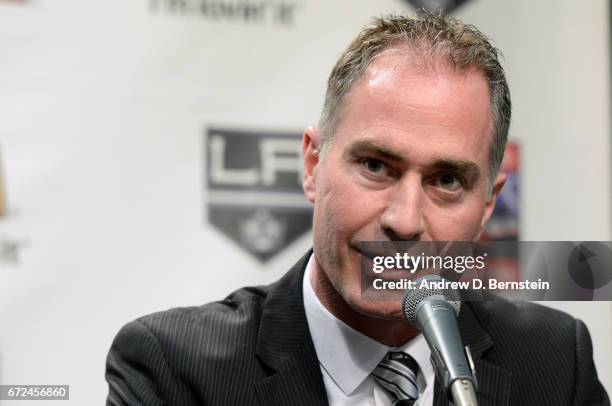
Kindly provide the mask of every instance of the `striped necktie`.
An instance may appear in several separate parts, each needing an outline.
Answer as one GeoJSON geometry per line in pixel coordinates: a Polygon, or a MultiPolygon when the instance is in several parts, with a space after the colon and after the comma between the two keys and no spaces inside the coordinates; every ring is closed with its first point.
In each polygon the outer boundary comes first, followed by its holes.
{"type": "Polygon", "coordinates": [[[403,352],[396,352],[390,351],[377,366],[371,374],[376,382],[386,390],[392,397],[394,406],[411,406],[418,398],[418,390],[416,382],[416,374],[418,369],[418,365],[414,359],[409,355],[403,352]]]}

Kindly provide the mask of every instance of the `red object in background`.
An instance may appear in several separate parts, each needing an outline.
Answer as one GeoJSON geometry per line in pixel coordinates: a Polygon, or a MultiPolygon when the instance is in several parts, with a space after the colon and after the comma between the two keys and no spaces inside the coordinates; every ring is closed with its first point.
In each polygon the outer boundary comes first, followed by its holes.
{"type": "MultiPolygon", "coordinates": [[[[506,183],[497,199],[495,210],[485,230],[481,236],[481,241],[519,241],[519,215],[520,193],[520,149],[517,143],[508,142],[500,170],[507,175],[506,183]]],[[[502,244],[497,246],[496,250],[490,252],[491,258],[490,269],[488,269],[488,277],[493,277],[499,280],[508,281],[518,280],[520,275],[518,251],[512,249],[512,244],[506,246],[502,244]]]]}
{"type": "Polygon", "coordinates": [[[507,144],[505,151],[504,158],[501,165],[501,171],[504,172],[515,172],[515,173],[519,171],[519,148],[517,144],[511,142],[507,144]]]}
{"type": "Polygon", "coordinates": [[[519,238],[519,215],[520,193],[520,148],[518,144],[509,141],[506,147],[504,157],[501,166],[500,171],[507,175],[507,180],[496,202],[496,206],[487,226],[481,237],[481,240],[488,241],[517,241],[519,238]]]}

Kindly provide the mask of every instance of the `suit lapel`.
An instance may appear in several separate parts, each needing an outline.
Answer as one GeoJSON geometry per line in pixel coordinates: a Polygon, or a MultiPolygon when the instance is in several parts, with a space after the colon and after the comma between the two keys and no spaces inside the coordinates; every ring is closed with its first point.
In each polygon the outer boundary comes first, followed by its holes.
{"type": "MultiPolygon", "coordinates": [[[[511,372],[506,369],[490,363],[482,358],[485,351],[493,345],[493,341],[489,335],[482,327],[476,318],[473,311],[472,306],[477,305],[477,302],[464,302],[459,315],[459,327],[464,345],[469,345],[475,364],[476,376],[478,383],[477,393],[478,403],[481,406],[505,406],[509,405],[510,390],[511,382],[511,372]]],[[[447,406],[449,402],[448,396],[436,378],[434,390],[434,406],[447,406]]]]}
{"type": "Polygon", "coordinates": [[[255,390],[261,405],[328,405],[325,387],[322,378],[319,364],[309,331],[303,304],[302,279],[311,250],[281,279],[272,285],[265,301],[256,346],[256,354],[270,374],[255,384],[255,390]]]}

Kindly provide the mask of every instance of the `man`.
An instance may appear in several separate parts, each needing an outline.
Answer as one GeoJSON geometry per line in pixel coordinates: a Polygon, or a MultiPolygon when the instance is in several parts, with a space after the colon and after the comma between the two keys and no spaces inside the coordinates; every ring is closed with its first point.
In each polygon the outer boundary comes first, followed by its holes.
{"type": "MultiPolygon", "coordinates": [[[[304,193],[314,205],[313,248],[280,280],[271,286],[240,289],[222,301],[195,308],[175,309],[143,317],[125,326],[117,336],[107,359],[108,405],[337,405],[448,404],[448,394],[442,389],[429,362],[430,351],[420,333],[402,319],[400,303],[365,301],[360,290],[360,241],[476,240],[487,223],[506,177],[499,170],[510,122],[510,98],[505,76],[494,47],[480,32],[451,18],[426,14],[414,19],[397,16],[380,18],[361,32],[338,61],[331,74],[319,128],[308,128],[303,135],[304,193]]],[[[499,300],[464,304],[458,317],[463,343],[469,345],[475,358],[479,405],[610,405],[594,368],[590,338],[583,323],[557,311],[531,304],[520,305],[499,300]]]]}

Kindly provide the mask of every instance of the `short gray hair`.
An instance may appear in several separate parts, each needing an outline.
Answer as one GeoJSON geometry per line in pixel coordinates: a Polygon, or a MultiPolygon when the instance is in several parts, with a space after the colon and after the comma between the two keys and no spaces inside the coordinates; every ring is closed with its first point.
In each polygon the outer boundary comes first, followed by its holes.
{"type": "Polygon", "coordinates": [[[397,15],[382,16],[374,19],[372,23],[364,28],[344,52],[335,65],[328,80],[326,95],[319,126],[321,140],[320,153],[324,156],[340,121],[340,113],[345,97],[354,83],[360,79],[369,65],[384,51],[391,48],[408,45],[420,55],[428,55],[441,59],[454,69],[465,70],[474,67],[483,73],[488,83],[493,121],[493,130],[489,164],[489,188],[491,188],[502,161],[511,118],[511,103],[510,94],[504,71],[499,60],[500,51],[492,45],[489,39],[474,26],[465,24],[455,18],[441,14],[432,14],[424,11],[414,18],[397,15]]]}

